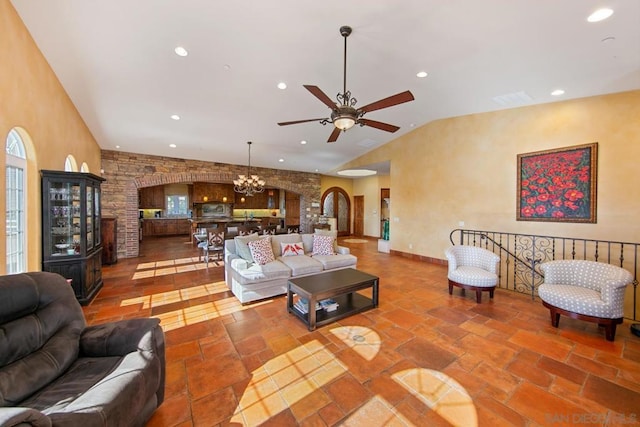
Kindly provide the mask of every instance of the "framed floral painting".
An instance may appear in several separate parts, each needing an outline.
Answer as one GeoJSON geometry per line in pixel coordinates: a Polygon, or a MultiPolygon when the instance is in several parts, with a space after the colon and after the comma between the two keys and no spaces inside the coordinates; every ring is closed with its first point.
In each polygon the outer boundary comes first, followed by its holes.
{"type": "Polygon", "coordinates": [[[517,185],[517,221],[542,221],[565,222],[596,223],[597,143],[581,145],[517,155],[518,172],[517,185]]]}

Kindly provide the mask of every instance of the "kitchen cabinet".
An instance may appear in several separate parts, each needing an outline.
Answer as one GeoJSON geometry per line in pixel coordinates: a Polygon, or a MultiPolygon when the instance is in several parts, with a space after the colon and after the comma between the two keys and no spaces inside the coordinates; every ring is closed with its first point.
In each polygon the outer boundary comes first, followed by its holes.
{"type": "Polygon", "coordinates": [[[191,225],[188,219],[143,219],[143,237],[154,236],[183,235],[187,235],[191,233],[191,225]]]}
{"type": "Polygon", "coordinates": [[[71,280],[71,285],[79,302],[84,305],[92,300],[103,285],[101,266],[102,268],[101,201],[100,185],[104,178],[88,173],[66,172],[41,170],[42,206],[42,270],[57,273],[71,280]]]}
{"type": "Polygon", "coordinates": [[[164,186],[155,186],[151,187],[141,188],[139,191],[139,209],[165,209],[165,201],[164,186]]]}
{"type": "Polygon", "coordinates": [[[231,184],[225,184],[201,182],[195,182],[193,185],[193,195],[192,202],[195,203],[218,202],[226,202],[231,203],[233,202],[235,193],[231,184]]]}

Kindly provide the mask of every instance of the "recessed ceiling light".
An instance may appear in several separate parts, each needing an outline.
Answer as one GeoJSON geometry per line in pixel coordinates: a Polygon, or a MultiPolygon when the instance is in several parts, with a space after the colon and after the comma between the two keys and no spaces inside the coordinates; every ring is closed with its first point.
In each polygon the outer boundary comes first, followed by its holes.
{"type": "Polygon", "coordinates": [[[319,172],[319,169],[315,169],[315,172],[319,172]]]}
{"type": "Polygon", "coordinates": [[[120,145],[116,145],[115,148],[118,149],[120,148],[120,145]]]}
{"type": "Polygon", "coordinates": [[[306,140],[302,140],[301,142],[300,140],[300,144],[304,145],[308,143],[307,142],[306,140]]]}
{"type": "Polygon", "coordinates": [[[182,57],[186,57],[188,54],[188,52],[184,47],[180,46],[179,46],[174,49],[174,50],[177,55],[182,57]]]}
{"type": "Polygon", "coordinates": [[[414,123],[410,123],[410,125],[408,125],[412,128],[416,126],[415,125],[414,123]]]}
{"type": "Polygon", "coordinates": [[[170,116],[171,118],[172,119],[177,121],[180,120],[180,116],[179,116],[175,114],[170,116]]]}
{"type": "Polygon", "coordinates": [[[282,158],[281,157],[278,161],[282,163],[283,161],[284,163],[284,159],[282,158]]]}
{"type": "Polygon", "coordinates": [[[345,169],[347,170],[338,171],[337,174],[340,175],[345,176],[358,177],[374,175],[376,174],[376,171],[372,170],[364,169],[345,169]]]}
{"type": "Polygon", "coordinates": [[[613,14],[613,10],[608,8],[601,8],[592,13],[587,19],[588,22],[598,22],[604,20],[608,18],[613,14]]]}
{"type": "Polygon", "coordinates": [[[429,74],[425,71],[421,71],[416,74],[417,77],[422,78],[426,77],[429,74]]]}
{"type": "Polygon", "coordinates": [[[565,92],[565,91],[561,89],[557,89],[551,92],[552,97],[553,96],[559,96],[564,94],[565,92]]]}
{"type": "Polygon", "coordinates": [[[222,67],[226,70],[230,70],[231,68],[232,67],[228,64],[226,64],[222,67]]]}
{"type": "Polygon", "coordinates": [[[286,89],[287,87],[286,83],[282,82],[279,82],[277,85],[278,88],[282,90],[286,89]]]}
{"type": "Polygon", "coordinates": [[[170,146],[168,147],[172,148],[176,148],[177,147],[176,144],[172,144],[174,143],[168,145],[170,146]]]}

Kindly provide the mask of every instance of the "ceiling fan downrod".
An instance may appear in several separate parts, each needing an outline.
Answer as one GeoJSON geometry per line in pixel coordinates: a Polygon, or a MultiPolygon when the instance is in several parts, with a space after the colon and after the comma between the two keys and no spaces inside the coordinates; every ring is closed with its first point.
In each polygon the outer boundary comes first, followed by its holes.
{"type": "Polygon", "coordinates": [[[348,36],[352,33],[352,28],[349,26],[341,26],[340,29],[340,33],[344,39],[343,71],[343,93],[338,93],[337,98],[338,102],[344,106],[354,107],[357,102],[356,99],[351,97],[350,91],[347,91],[346,79],[347,73],[347,40],[348,36]]]}

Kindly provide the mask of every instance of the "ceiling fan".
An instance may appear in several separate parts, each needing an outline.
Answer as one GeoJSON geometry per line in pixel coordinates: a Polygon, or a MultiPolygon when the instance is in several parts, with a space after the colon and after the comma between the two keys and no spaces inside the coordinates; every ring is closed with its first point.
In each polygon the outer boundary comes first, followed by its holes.
{"type": "Polygon", "coordinates": [[[352,28],[348,26],[341,26],[340,33],[344,38],[344,58],[343,81],[343,92],[336,95],[337,102],[332,101],[318,86],[302,85],[328,107],[332,110],[329,118],[323,118],[309,119],[277,123],[282,126],[317,121],[324,125],[331,123],[336,127],[330,135],[327,142],[335,142],[339,136],[341,131],[345,131],[357,124],[361,126],[367,126],[389,132],[396,132],[399,128],[397,126],[373,120],[363,118],[365,113],[393,106],[414,100],[412,93],[407,91],[382,99],[359,108],[355,107],[357,101],[346,88],[346,72],[347,38],[352,32],[352,28]]]}

